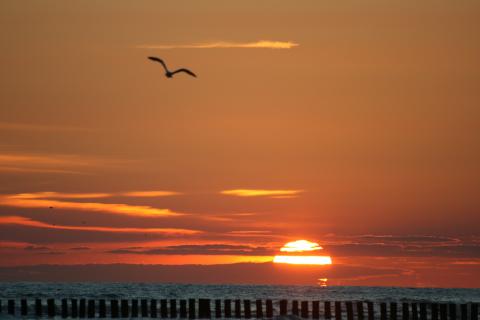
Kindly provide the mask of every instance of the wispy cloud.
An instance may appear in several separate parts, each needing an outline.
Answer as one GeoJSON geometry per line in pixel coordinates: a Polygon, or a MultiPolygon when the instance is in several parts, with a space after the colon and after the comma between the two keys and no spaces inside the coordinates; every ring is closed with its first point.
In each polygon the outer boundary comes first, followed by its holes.
{"type": "Polygon", "coordinates": [[[122,196],[131,197],[163,197],[170,196],[179,195],[180,193],[172,191],[130,191],[132,192],[127,192],[119,194],[122,196]]]}
{"type": "Polygon", "coordinates": [[[197,234],[201,232],[197,230],[174,228],[124,228],[112,227],[90,226],[77,226],[55,225],[19,216],[4,216],[0,218],[0,224],[25,226],[29,227],[49,229],[84,231],[103,232],[122,233],[149,233],[189,235],[197,234]]]}
{"type": "Polygon", "coordinates": [[[201,49],[224,48],[256,48],[279,49],[290,49],[300,45],[290,41],[282,41],[260,40],[261,41],[247,42],[230,42],[226,41],[210,42],[201,43],[185,44],[164,44],[142,45],[137,46],[137,48],[146,49],[159,49],[163,50],[168,49],[201,49]]]}
{"type": "Polygon", "coordinates": [[[125,248],[109,251],[109,253],[122,254],[132,254],[155,255],[219,255],[252,256],[271,256],[275,252],[273,249],[265,247],[259,247],[243,245],[217,244],[205,244],[203,245],[183,245],[171,246],[156,248],[138,248],[140,249],[125,248]]]}
{"type": "Polygon", "coordinates": [[[277,190],[255,189],[233,189],[231,190],[227,190],[221,191],[221,194],[234,196],[245,197],[259,197],[284,198],[288,198],[297,197],[304,190],[277,190]]]}
{"type": "Polygon", "coordinates": [[[105,213],[141,217],[157,217],[178,216],[183,214],[181,213],[174,212],[167,209],[161,209],[143,205],[132,205],[120,203],[83,202],[78,202],[49,199],[49,195],[54,195],[54,198],[66,198],[70,197],[77,198],[84,198],[86,195],[96,197],[104,197],[104,194],[68,194],[46,193],[34,193],[30,194],[17,194],[0,196],[0,205],[6,206],[26,208],[49,208],[66,209],[105,213]]]}

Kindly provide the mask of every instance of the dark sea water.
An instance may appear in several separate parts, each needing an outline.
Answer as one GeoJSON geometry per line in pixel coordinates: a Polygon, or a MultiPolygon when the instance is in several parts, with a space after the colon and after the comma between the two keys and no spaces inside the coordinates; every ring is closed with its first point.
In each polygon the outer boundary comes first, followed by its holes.
{"type": "Polygon", "coordinates": [[[5,282],[0,284],[0,299],[18,299],[53,298],[57,299],[66,298],[75,298],[104,299],[123,298],[127,299],[136,298],[140,299],[145,298],[151,299],[174,298],[178,299],[199,298],[222,299],[273,299],[337,301],[368,300],[376,302],[387,301],[422,301],[463,303],[468,302],[480,302],[480,289],[436,288],[367,287],[330,286],[332,287],[309,286],[246,285],[200,285],[170,284],[134,283],[71,283],[5,282]]]}

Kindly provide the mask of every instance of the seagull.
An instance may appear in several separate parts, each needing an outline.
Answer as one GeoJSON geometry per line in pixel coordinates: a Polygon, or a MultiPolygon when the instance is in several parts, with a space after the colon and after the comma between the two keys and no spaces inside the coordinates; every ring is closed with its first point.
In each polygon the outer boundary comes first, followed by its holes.
{"type": "Polygon", "coordinates": [[[194,77],[196,77],[196,76],[193,72],[189,70],[184,68],[178,69],[172,72],[173,71],[169,71],[164,61],[161,59],[157,57],[153,57],[151,56],[147,58],[153,61],[158,62],[164,67],[165,71],[165,76],[168,78],[172,78],[174,74],[182,72],[184,72],[194,77]]]}

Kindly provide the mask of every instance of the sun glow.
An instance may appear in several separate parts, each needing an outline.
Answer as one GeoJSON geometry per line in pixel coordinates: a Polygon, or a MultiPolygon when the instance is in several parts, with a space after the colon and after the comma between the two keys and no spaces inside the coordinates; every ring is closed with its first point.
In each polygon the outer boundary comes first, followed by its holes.
{"type": "Polygon", "coordinates": [[[279,251],[286,254],[280,255],[275,255],[273,262],[276,263],[283,263],[301,265],[332,265],[332,260],[330,256],[314,255],[314,251],[319,251],[324,249],[317,243],[306,240],[296,240],[298,241],[287,242],[279,251]],[[309,255],[304,254],[309,252],[309,255]]]}

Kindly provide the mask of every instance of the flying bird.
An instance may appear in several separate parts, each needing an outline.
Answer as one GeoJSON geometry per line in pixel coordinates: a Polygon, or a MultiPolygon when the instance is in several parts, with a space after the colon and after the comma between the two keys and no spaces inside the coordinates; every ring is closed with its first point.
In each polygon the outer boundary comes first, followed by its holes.
{"type": "Polygon", "coordinates": [[[174,71],[169,71],[164,61],[161,59],[157,57],[153,57],[151,56],[147,58],[153,61],[158,62],[162,65],[165,70],[165,75],[167,78],[171,78],[177,73],[184,72],[194,77],[196,77],[196,75],[191,71],[185,68],[178,69],[174,71]]]}

